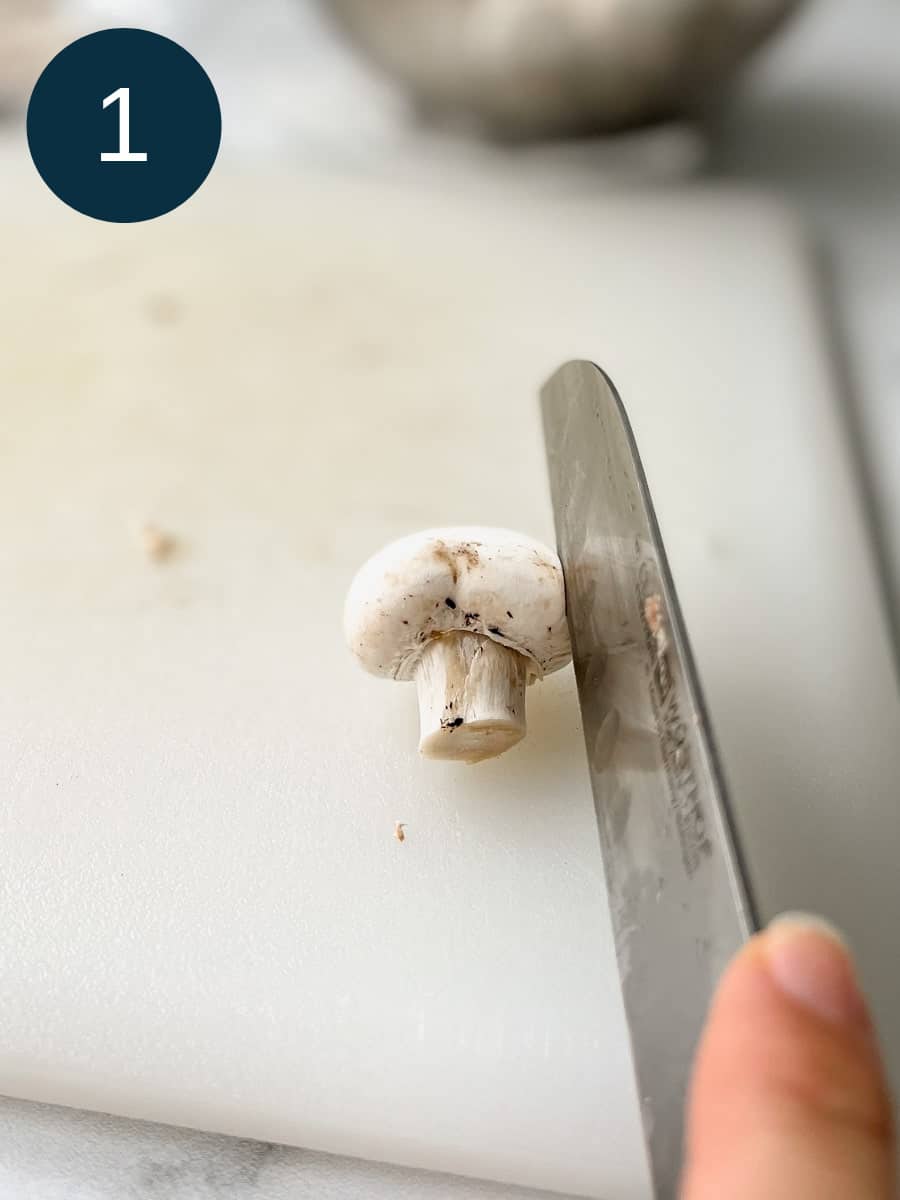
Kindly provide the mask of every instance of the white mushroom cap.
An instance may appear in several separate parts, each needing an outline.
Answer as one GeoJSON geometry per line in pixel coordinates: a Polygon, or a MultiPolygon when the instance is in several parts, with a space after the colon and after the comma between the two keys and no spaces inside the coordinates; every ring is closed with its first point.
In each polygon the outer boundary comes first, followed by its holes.
{"type": "Polygon", "coordinates": [[[567,665],[571,655],[565,611],[565,590],[561,565],[554,551],[526,535],[496,528],[452,527],[427,530],[393,542],[365,563],[352,583],[345,605],[344,628],[349,647],[367,671],[400,680],[413,680],[418,662],[429,641],[456,631],[479,634],[525,657],[529,681],[567,665]]]}

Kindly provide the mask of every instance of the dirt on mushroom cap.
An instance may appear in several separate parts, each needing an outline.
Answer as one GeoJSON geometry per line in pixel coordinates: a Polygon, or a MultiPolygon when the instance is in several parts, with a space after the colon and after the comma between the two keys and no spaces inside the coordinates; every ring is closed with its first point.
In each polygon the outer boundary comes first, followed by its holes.
{"type": "Polygon", "coordinates": [[[386,546],[360,569],[349,591],[345,611],[345,627],[348,643],[366,670],[400,679],[410,679],[423,648],[431,639],[459,630],[478,633],[519,652],[533,664],[532,677],[563,667],[570,657],[561,565],[553,551],[528,536],[497,528],[453,527],[423,531],[386,546]]]}

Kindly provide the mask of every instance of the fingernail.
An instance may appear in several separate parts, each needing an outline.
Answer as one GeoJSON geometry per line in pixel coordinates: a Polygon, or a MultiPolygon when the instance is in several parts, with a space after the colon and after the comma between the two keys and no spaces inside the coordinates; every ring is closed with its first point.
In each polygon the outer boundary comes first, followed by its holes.
{"type": "Polygon", "coordinates": [[[867,1008],[859,987],[849,949],[841,933],[822,918],[801,913],[784,913],[769,925],[764,943],[770,974],[777,987],[792,1001],[824,1019],[836,1024],[862,1026],[868,1023],[867,1008]]]}

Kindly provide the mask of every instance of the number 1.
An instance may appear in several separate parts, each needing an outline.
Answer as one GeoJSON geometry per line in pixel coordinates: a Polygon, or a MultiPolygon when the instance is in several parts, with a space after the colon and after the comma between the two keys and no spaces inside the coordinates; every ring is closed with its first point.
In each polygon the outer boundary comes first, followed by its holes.
{"type": "Polygon", "coordinates": [[[100,162],[148,162],[148,156],[147,152],[132,152],[130,148],[130,88],[120,88],[102,100],[102,107],[105,109],[114,103],[119,103],[119,149],[115,152],[104,152],[100,154],[100,162]]]}

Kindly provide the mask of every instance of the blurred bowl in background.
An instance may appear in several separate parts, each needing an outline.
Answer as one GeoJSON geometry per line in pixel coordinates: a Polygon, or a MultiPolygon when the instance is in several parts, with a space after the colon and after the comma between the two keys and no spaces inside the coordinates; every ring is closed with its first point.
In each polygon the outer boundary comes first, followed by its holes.
{"type": "Polygon", "coordinates": [[[619,130],[694,111],[722,89],[743,59],[779,25],[801,0],[322,0],[350,36],[384,71],[405,84],[421,107],[433,115],[466,119],[504,137],[534,137],[619,130]]]}

